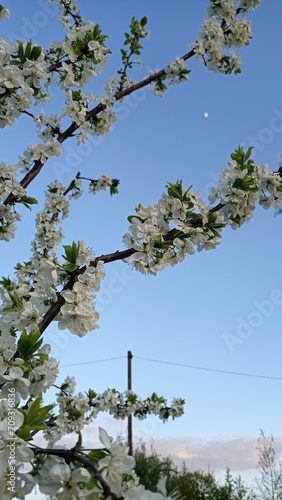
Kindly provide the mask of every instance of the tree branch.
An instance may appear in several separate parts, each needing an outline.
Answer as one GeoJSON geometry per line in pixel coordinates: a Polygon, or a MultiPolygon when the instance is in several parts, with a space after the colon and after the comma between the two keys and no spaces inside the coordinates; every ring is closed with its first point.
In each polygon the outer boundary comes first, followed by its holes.
{"type": "MultiPolygon", "coordinates": [[[[65,304],[65,300],[59,292],[57,296],[57,301],[53,304],[51,306],[45,314],[43,318],[38,327],[38,329],[42,334],[50,324],[55,318],[60,311],[61,307],[65,304]]],[[[121,260],[130,256],[137,251],[133,248],[122,251],[117,251],[111,254],[103,255],[94,259],[90,264],[91,266],[96,267],[98,261],[102,261],[106,263],[112,262],[117,260],[121,260]]],[[[84,272],[86,268],[85,266],[77,271],[74,271],[71,277],[62,290],[72,290],[73,286],[76,281],[76,277],[84,272]]]]}
{"type": "Polygon", "coordinates": [[[74,450],[56,449],[52,449],[30,448],[35,455],[43,454],[44,455],[52,455],[60,457],[65,459],[68,461],[77,461],[81,463],[86,467],[90,468],[93,471],[96,478],[101,485],[104,492],[105,498],[111,497],[114,500],[122,500],[124,497],[119,497],[114,493],[111,490],[107,482],[103,478],[96,464],[90,461],[85,457],[81,455],[74,450]]]}
{"type": "MultiPolygon", "coordinates": [[[[121,91],[116,94],[116,99],[117,101],[130,94],[148,85],[152,82],[158,79],[165,74],[165,68],[155,74],[148,77],[140,82],[133,85],[128,88],[121,91]]],[[[44,165],[40,160],[36,160],[34,164],[33,168],[27,173],[20,183],[22,187],[26,188],[39,173],[44,165]]],[[[63,132],[59,134],[58,139],[57,137],[58,142],[63,143],[67,138],[71,137],[76,130],[79,129],[79,125],[73,121],[70,126],[63,132]]],[[[99,103],[96,107],[91,110],[87,112],[85,121],[89,121],[91,119],[95,119],[100,112],[106,109],[106,106],[101,103],[99,103]]],[[[12,205],[18,201],[18,197],[11,193],[10,193],[6,199],[3,203],[6,205],[12,205]]],[[[192,50],[182,57],[185,61],[195,55],[195,51],[192,50]]]]}
{"type": "MultiPolygon", "coordinates": [[[[116,252],[107,254],[103,254],[96,258],[90,262],[90,266],[96,267],[99,261],[101,261],[105,264],[116,261],[126,259],[138,251],[133,248],[131,248],[121,251],[117,250],[116,252]]],[[[48,310],[43,317],[43,319],[39,325],[38,329],[43,333],[49,325],[56,317],[65,301],[65,300],[59,292],[57,300],[48,310]]],[[[62,290],[71,290],[76,280],[77,276],[85,271],[86,266],[84,266],[78,270],[73,272],[71,277],[62,290]]],[[[202,227],[202,216],[199,215],[187,224],[188,227],[202,227]]],[[[171,229],[166,235],[162,236],[165,241],[173,240],[178,232],[178,229],[171,229]]],[[[209,211],[211,213],[219,211],[224,205],[220,203],[209,211]]]]}

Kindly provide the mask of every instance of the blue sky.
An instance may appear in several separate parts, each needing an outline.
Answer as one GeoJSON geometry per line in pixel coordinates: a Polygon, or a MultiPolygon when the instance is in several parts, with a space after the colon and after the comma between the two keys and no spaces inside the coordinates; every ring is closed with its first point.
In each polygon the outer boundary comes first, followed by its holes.
{"type": "MultiPolygon", "coordinates": [[[[157,203],[167,183],[181,178],[187,187],[191,185],[206,198],[220,171],[225,167],[237,145],[254,146],[254,158],[259,164],[268,163],[272,170],[278,169],[278,154],[282,152],[281,51],[280,25],[282,6],[280,0],[263,0],[262,6],[251,14],[254,32],[250,46],[241,50],[242,75],[224,76],[210,72],[199,62],[189,61],[188,68],[192,70],[187,83],[171,87],[163,100],[144,90],[118,106],[119,115],[111,133],[77,150],[74,140],[65,142],[61,158],[51,160],[30,187],[29,193],[43,203],[42,189],[55,178],[67,185],[79,170],[86,176],[95,177],[107,173],[121,180],[119,195],[112,198],[103,192],[92,198],[88,193],[72,204],[70,217],[65,224],[65,244],[82,239],[92,247],[97,255],[123,249],[122,236],[127,230],[127,218],[139,203],[146,205],[157,203]]],[[[282,216],[274,218],[274,211],[257,208],[253,221],[235,232],[230,229],[224,230],[222,244],[215,250],[191,256],[174,268],[166,269],[156,277],[145,277],[121,262],[106,265],[107,275],[96,301],[100,317],[100,330],[90,333],[83,339],[57,331],[56,325],[51,325],[46,335],[62,365],[59,384],[67,374],[76,376],[79,390],[94,389],[101,392],[109,386],[124,391],[127,383],[126,354],[129,349],[135,356],[226,371],[281,377],[281,304],[275,302],[282,290],[280,263],[282,216]],[[237,336],[242,323],[246,331],[246,339],[230,348],[226,334],[237,336]],[[82,363],[121,356],[125,359],[95,364],[82,363]]],[[[217,470],[228,465],[235,470],[244,455],[249,457],[245,470],[255,464],[255,440],[261,428],[281,439],[281,380],[238,376],[146,361],[133,357],[133,389],[143,398],[155,391],[167,397],[180,396],[186,399],[186,411],[182,418],[164,425],[153,417],[142,423],[134,422],[134,436],[148,442],[151,436],[164,454],[171,452],[176,457],[186,453],[187,465],[204,467],[205,453],[212,470],[217,470]],[[204,456],[197,463],[196,450],[204,456]],[[234,453],[238,459],[234,466],[234,453]]],[[[197,37],[198,27],[205,18],[206,2],[156,2],[79,0],[83,17],[101,24],[103,32],[109,35],[108,47],[113,51],[104,72],[90,88],[96,94],[102,93],[105,81],[119,69],[123,35],[132,17],[148,16],[151,38],[144,41],[143,69],[132,77],[138,80],[146,76],[149,69],[161,68],[176,57],[185,54],[197,37]]],[[[29,37],[44,45],[62,36],[63,31],[44,2],[27,0],[22,3],[10,0],[11,18],[1,24],[2,34],[10,40],[29,37]]],[[[35,211],[26,214],[14,241],[2,245],[2,274],[9,275],[15,262],[28,259],[33,236],[35,211]]],[[[36,141],[33,123],[24,116],[12,129],[1,130],[1,157],[6,162],[15,163],[28,144],[36,141]]],[[[108,433],[125,432],[124,424],[119,427],[107,417],[101,417],[98,423],[107,425],[108,433]]]]}

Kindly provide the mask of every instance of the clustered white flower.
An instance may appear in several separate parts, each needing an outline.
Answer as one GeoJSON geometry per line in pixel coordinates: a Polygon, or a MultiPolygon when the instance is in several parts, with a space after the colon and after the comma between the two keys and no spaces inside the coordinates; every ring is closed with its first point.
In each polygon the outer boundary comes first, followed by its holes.
{"type": "Polygon", "coordinates": [[[103,174],[105,175],[100,176],[97,181],[92,181],[89,185],[89,192],[93,194],[95,194],[100,191],[106,191],[107,187],[111,187],[113,183],[113,179],[107,174],[103,174]]]}
{"type": "MultiPolygon", "coordinates": [[[[43,210],[37,214],[35,239],[31,242],[32,253],[32,259],[23,265],[17,265],[14,279],[3,279],[1,291],[2,304],[0,308],[0,347],[3,351],[3,357],[8,358],[4,351],[8,349],[16,351],[15,332],[25,329],[29,332],[37,330],[44,315],[57,299],[57,293],[63,286],[68,277],[65,268],[66,262],[61,265],[56,258],[57,248],[61,243],[63,237],[62,222],[69,214],[69,198],[77,198],[81,191],[81,181],[76,177],[67,190],[62,184],[56,181],[50,183],[46,192],[45,206],[43,210]]],[[[84,266],[77,276],[76,282],[71,290],[62,290],[61,294],[65,301],[56,319],[59,329],[69,329],[71,333],[81,336],[92,330],[98,328],[97,322],[99,315],[94,307],[93,300],[96,296],[92,293],[99,291],[101,279],[105,276],[102,261],[98,262],[93,268],[90,264],[94,257],[85,242],[79,241],[79,249],[75,263],[77,268],[84,266]]],[[[92,187],[92,192],[103,190],[112,185],[113,180],[106,174],[95,181],[97,188],[92,187]]],[[[14,179],[10,183],[3,166],[3,177],[5,174],[6,189],[12,188],[15,183],[14,179]]],[[[10,217],[9,207],[3,206],[3,213],[10,217]]],[[[5,234],[7,239],[12,228],[10,223],[5,234]]],[[[7,166],[7,172],[11,171],[7,166]]]]}
{"type": "MultiPolygon", "coordinates": [[[[12,45],[0,38],[0,128],[8,125],[12,126],[15,119],[19,117],[25,109],[31,108],[32,104],[48,103],[54,96],[43,92],[43,87],[47,91],[50,84],[58,79],[60,87],[64,89],[71,87],[83,88],[90,80],[101,72],[106,63],[108,54],[104,42],[106,37],[102,36],[98,26],[93,23],[84,23],[76,3],[71,0],[55,1],[58,8],[65,10],[60,19],[67,30],[64,42],[53,42],[48,52],[35,44],[18,41],[12,45]],[[82,53],[78,48],[78,42],[87,40],[82,53]],[[16,60],[19,64],[10,65],[11,59],[16,60]],[[71,24],[71,18],[76,20],[73,27],[71,24]],[[57,60],[61,61],[59,65],[57,60]]],[[[9,16],[9,10],[1,6],[0,15],[0,20],[9,16]]]]}
{"type": "Polygon", "coordinates": [[[264,209],[272,207],[277,208],[281,206],[282,198],[282,178],[279,172],[270,171],[267,165],[258,165],[251,161],[249,165],[245,165],[240,169],[237,162],[233,160],[228,166],[220,175],[219,182],[217,188],[212,188],[209,198],[210,202],[213,203],[218,200],[223,206],[220,211],[226,221],[234,230],[242,226],[245,222],[253,219],[253,213],[257,200],[264,209]]]}
{"type": "Polygon", "coordinates": [[[224,50],[233,47],[242,47],[249,44],[252,34],[252,27],[251,22],[246,20],[244,17],[240,18],[237,16],[242,13],[244,14],[251,8],[257,8],[260,4],[262,0],[248,0],[239,2],[236,0],[211,0],[210,4],[207,10],[209,18],[205,20],[200,29],[197,42],[191,45],[196,54],[196,58],[203,59],[208,68],[216,72],[227,73],[236,73],[240,72],[241,59],[239,55],[232,51],[230,56],[224,50]]]}
{"type": "Polygon", "coordinates": [[[195,254],[195,248],[199,251],[213,249],[221,242],[220,235],[223,227],[227,224],[236,229],[252,218],[257,200],[266,210],[271,206],[277,208],[281,206],[282,198],[282,180],[280,172],[271,172],[267,165],[259,165],[250,160],[251,149],[244,155],[243,149],[239,147],[226,169],[221,173],[218,186],[211,189],[209,200],[212,204],[218,200],[221,205],[217,211],[212,210],[212,207],[204,204],[200,196],[189,189],[183,189],[181,182],[168,186],[168,194],[163,194],[158,204],[147,207],[139,205],[134,216],[128,217],[131,223],[129,227],[130,233],[124,234],[123,241],[128,248],[132,248],[136,251],[125,260],[141,272],[156,275],[158,271],[169,265],[173,266],[184,259],[186,254],[195,254]],[[194,224],[197,219],[201,224],[194,224]]]}
{"type": "Polygon", "coordinates": [[[75,19],[77,23],[78,22],[82,22],[83,20],[80,14],[80,10],[78,5],[75,0],[45,0],[47,4],[51,4],[53,1],[57,7],[62,10],[63,10],[63,14],[59,14],[58,18],[62,24],[62,25],[68,29],[71,28],[71,20],[75,19]]]}
{"type": "MultiPolygon", "coordinates": [[[[153,93],[153,94],[160,97],[164,97],[167,90],[167,85],[165,84],[165,80],[170,85],[177,83],[178,84],[184,81],[188,80],[188,75],[190,71],[187,70],[187,66],[183,58],[176,57],[176,60],[170,62],[168,66],[164,70],[164,75],[157,80],[154,84],[149,84],[149,88],[153,93]]],[[[149,74],[153,76],[159,72],[156,70],[151,70],[149,74]]]]}
{"type": "Polygon", "coordinates": [[[23,110],[31,107],[33,98],[35,105],[45,101],[52,97],[44,94],[41,87],[45,84],[46,90],[51,81],[46,70],[45,58],[47,51],[30,42],[28,46],[19,41],[11,45],[0,37],[0,127],[3,129],[6,125],[13,126],[15,120],[21,115],[23,110]],[[18,59],[21,65],[9,65],[12,58],[18,59]]]}
{"type": "Polygon", "coordinates": [[[88,490],[85,484],[89,483],[91,476],[87,469],[83,468],[84,467],[75,468],[53,457],[52,459],[48,459],[40,471],[40,475],[38,481],[40,492],[46,495],[52,495],[52,499],[53,497],[63,500],[64,499],[83,499],[89,497],[89,494],[93,493],[93,490],[88,490]]]}
{"type": "Polygon", "coordinates": [[[189,78],[188,77],[187,73],[182,74],[182,70],[186,68],[187,67],[184,60],[181,58],[177,57],[175,61],[170,62],[168,66],[164,70],[167,76],[167,79],[170,80],[170,84],[176,83],[180,83],[182,79],[186,80],[189,78]]]}
{"type": "Polygon", "coordinates": [[[68,116],[79,126],[78,146],[81,143],[86,143],[88,140],[88,135],[103,135],[110,132],[112,123],[117,120],[116,114],[108,109],[103,109],[96,118],[95,120],[87,120],[88,104],[98,100],[103,104],[105,108],[111,108],[115,102],[115,98],[102,96],[98,99],[95,95],[89,92],[86,94],[82,94],[81,91],[72,91],[68,89],[65,91],[66,99],[66,105],[62,112],[61,117],[68,116]]]}
{"type": "MultiPolygon", "coordinates": [[[[59,373],[58,367],[58,363],[54,358],[49,356],[51,346],[47,344],[38,350],[37,355],[32,356],[29,360],[29,367],[24,366],[25,372],[22,368],[26,360],[19,357],[13,359],[12,357],[15,351],[12,354],[12,349],[5,349],[2,354],[0,365],[0,384],[3,385],[1,392],[1,397],[8,399],[13,390],[18,404],[21,399],[25,400],[31,395],[38,396],[46,392],[52,385],[55,381],[59,373]],[[7,356],[14,361],[8,361],[7,356]],[[44,356],[40,356],[41,352],[44,356]]],[[[7,432],[7,422],[4,420],[1,425],[7,432]]],[[[16,426],[21,428],[22,422],[16,426]]]]}
{"type": "Polygon", "coordinates": [[[52,141],[62,130],[61,119],[57,114],[52,113],[48,116],[43,115],[45,110],[41,109],[40,113],[33,115],[34,122],[39,130],[42,131],[37,135],[44,143],[48,143],[48,141],[52,141]]]}
{"type": "MultiPolygon", "coordinates": [[[[62,226],[62,220],[69,214],[69,202],[64,193],[65,189],[61,183],[53,182],[47,187],[45,209],[38,213],[36,220],[36,230],[35,237],[31,245],[33,253],[31,260],[23,265],[17,264],[15,278],[2,281],[1,296],[2,300],[0,322],[0,348],[3,357],[9,359],[9,355],[5,354],[7,349],[13,351],[10,357],[16,352],[15,332],[25,329],[29,332],[37,330],[44,315],[48,310],[51,304],[57,300],[57,292],[62,286],[67,277],[64,267],[56,260],[56,250],[63,237],[62,226]]],[[[57,318],[60,328],[68,325],[73,334],[82,335],[97,327],[98,314],[94,309],[92,292],[98,291],[101,281],[105,274],[100,263],[95,267],[90,267],[90,262],[93,256],[84,242],[80,242],[77,263],[78,268],[85,265],[85,270],[79,274],[72,290],[62,292],[66,302],[57,318]]],[[[72,191],[70,191],[68,196],[72,198],[72,191]]]]}
{"type": "MultiPolygon", "coordinates": [[[[99,427],[99,439],[104,448],[100,450],[104,456],[97,463],[98,469],[102,477],[108,485],[112,493],[115,493],[119,497],[123,496],[125,499],[152,500],[162,500],[171,498],[166,495],[165,480],[163,477],[158,486],[159,492],[155,493],[146,490],[143,486],[139,486],[139,481],[133,469],[135,465],[135,459],[128,455],[128,447],[122,443],[114,440],[107,433],[103,428],[99,427]]],[[[61,500],[93,498],[100,500],[104,499],[104,493],[101,485],[89,487],[91,476],[88,470],[83,467],[75,466],[68,463],[56,456],[49,456],[39,470],[38,484],[41,493],[54,496],[61,500]]],[[[174,496],[175,499],[179,497],[174,496]]]]}
{"type": "Polygon", "coordinates": [[[184,400],[180,398],[173,398],[171,405],[169,407],[166,399],[155,394],[143,400],[136,394],[132,391],[125,391],[122,393],[114,389],[107,389],[102,394],[96,393],[91,390],[86,396],[80,392],[76,396],[74,392],[76,384],[74,377],[67,377],[62,386],[60,393],[57,394],[57,403],[59,407],[58,415],[53,425],[45,431],[45,435],[46,439],[56,443],[64,434],[74,432],[79,432],[102,412],[108,411],[114,418],[123,420],[132,414],[139,420],[145,419],[147,415],[152,414],[159,417],[164,423],[171,417],[172,419],[179,418],[184,413],[184,400]]]}
{"type": "MultiPolygon", "coordinates": [[[[73,287],[73,290],[63,290],[61,294],[65,300],[65,304],[61,307],[60,312],[56,319],[59,321],[58,326],[60,330],[68,329],[71,333],[80,337],[84,336],[90,331],[99,328],[97,322],[99,318],[99,314],[95,309],[93,300],[96,296],[92,293],[100,290],[100,282],[105,276],[105,272],[103,266],[103,262],[99,261],[95,267],[86,264],[86,268],[84,272],[78,276],[77,280],[73,287]]],[[[78,256],[81,260],[82,255],[87,255],[84,263],[93,259],[93,255],[86,250],[78,256]]],[[[80,247],[86,246],[84,242],[80,242],[80,247]]]]}
{"type": "MultiPolygon", "coordinates": [[[[45,193],[45,206],[43,210],[36,215],[36,230],[35,237],[31,245],[33,252],[33,260],[36,260],[36,266],[43,266],[45,276],[49,266],[49,273],[55,272],[53,260],[48,259],[48,254],[55,258],[57,246],[61,243],[63,236],[62,225],[62,221],[69,216],[69,200],[65,194],[66,189],[59,181],[54,181],[49,184],[48,189],[45,193]],[[42,259],[42,252],[45,258],[46,259],[42,259]]],[[[70,199],[78,197],[76,193],[80,193],[80,181],[76,179],[72,182],[72,188],[68,194],[70,199]]],[[[56,274],[54,274],[55,281],[57,277],[56,274]]],[[[44,278],[46,281],[46,276],[44,278]]]]}
{"type": "Polygon", "coordinates": [[[4,203],[10,193],[15,196],[20,197],[25,197],[26,191],[17,180],[17,165],[7,165],[3,160],[0,164],[0,234],[0,240],[9,241],[15,236],[15,232],[17,229],[15,222],[21,220],[22,215],[18,213],[12,205],[4,203]]]}
{"type": "MultiPolygon", "coordinates": [[[[128,455],[129,448],[122,443],[118,442],[113,442],[113,438],[111,438],[103,428],[99,428],[99,438],[102,443],[109,452],[105,457],[99,460],[98,466],[102,473],[102,476],[109,485],[112,491],[118,495],[122,492],[122,480],[123,474],[132,474],[135,463],[135,459],[131,456],[128,455]]],[[[135,481],[133,485],[136,486],[135,481]]]]}
{"type": "MultiPolygon", "coordinates": [[[[168,187],[168,194],[163,194],[158,204],[147,207],[139,205],[136,211],[136,215],[130,217],[131,224],[129,228],[130,232],[124,235],[123,241],[129,248],[133,248],[136,252],[130,257],[125,260],[133,265],[139,272],[157,275],[158,271],[169,265],[173,266],[178,262],[183,261],[186,254],[195,254],[195,247],[199,250],[214,248],[221,242],[209,225],[209,207],[205,206],[199,194],[182,188],[182,184],[178,183],[173,187],[177,190],[175,194],[172,189],[168,187]],[[203,219],[203,227],[187,227],[187,221],[199,216],[203,219]],[[171,229],[170,222],[175,225],[175,234],[172,240],[167,239],[167,235],[171,229]]],[[[216,216],[218,227],[222,222],[222,217],[216,216]]]]}
{"type": "Polygon", "coordinates": [[[23,154],[27,162],[30,162],[31,159],[35,161],[40,161],[44,165],[48,159],[52,156],[60,157],[61,153],[61,146],[60,142],[55,139],[49,141],[45,144],[32,144],[28,146],[26,151],[23,154]]]}

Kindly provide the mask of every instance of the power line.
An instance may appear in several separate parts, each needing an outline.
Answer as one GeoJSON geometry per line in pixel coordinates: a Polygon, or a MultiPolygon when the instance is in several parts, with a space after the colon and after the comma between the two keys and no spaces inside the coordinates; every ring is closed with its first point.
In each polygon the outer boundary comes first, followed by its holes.
{"type": "Polygon", "coordinates": [[[172,365],[185,367],[187,368],[200,370],[225,374],[243,376],[259,378],[268,379],[278,380],[282,380],[282,377],[269,376],[265,375],[253,374],[241,372],[236,372],[224,370],[215,369],[211,368],[203,367],[192,365],[183,364],[179,363],[160,360],[153,359],[149,358],[141,357],[134,355],[134,358],[137,359],[154,362],[172,365]]]}
{"type": "Polygon", "coordinates": [[[87,364],[91,364],[103,362],[111,361],[119,359],[123,359],[127,357],[128,356],[118,356],[120,357],[116,357],[104,359],[89,361],[76,363],[72,364],[64,365],[60,366],[60,368],[64,368],[69,367],[83,365],[87,364]]]}
{"type": "MultiPolygon", "coordinates": [[[[185,364],[155,359],[142,357],[134,355],[134,359],[139,359],[144,361],[148,361],[152,362],[184,367],[186,368],[212,372],[230,375],[242,376],[249,377],[266,379],[277,380],[282,380],[282,377],[279,377],[264,375],[255,374],[243,372],[239,372],[224,370],[205,367],[185,364]]],[[[88,361],[75,363],[73,364],[63,365],[59,368],[64,368],[89,364],[93,364],[98,363],[112,361],[120,359],[124,359],[128,356],[118,356],[120,357],[115,357],[97,360],[88,361]]]]}

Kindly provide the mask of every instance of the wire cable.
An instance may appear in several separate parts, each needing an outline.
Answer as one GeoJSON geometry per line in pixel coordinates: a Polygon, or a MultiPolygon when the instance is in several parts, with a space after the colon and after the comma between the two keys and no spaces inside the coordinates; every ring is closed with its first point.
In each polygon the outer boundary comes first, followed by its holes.
{"type": "Polygon", "coordinates": [[[60,368],[64,368],[69,367],[83,365],[87,364],[91,364],[103,362],[112,361],[114,360],[127,358],[127,356],[118,356],[120,357],[116,357],[104,359],[89,361],[81,362],[72,364],[64,365],[60,366],[60,368]]]}
{"type": "Polygon", "coordinates": [[[219,373],[233,375],[252,377],[258,378],[269,379],[278,380],[282,380],[282,377],[269,376],[265,375],[254,374],[242,372],[238,372],[223,370],[204,367],[194,365],[190,365],[173,362],[159,360],[148,358],[136,356],[134,356],[134,358],[147,361],[172,365],[185,367],[187,368],[200,370],[219,373]]]}
{"type": "MultiPolygon", "coordinates": [[[[231,371],[218,369],[186,364],[149,358],[133,355],[134,358],[144,361],[147,361],[175,366],[185,367],[186,368],[217,373],[230,375],[250,377],[256,378],[276,380],[282,380],[282,377],[264,375],[241,372],[231,371]]],[[[65,365],[60,366],[60,368],[64,368],[89,364],[93,364],[102,362],[115,361],[113,360],[124,359],[128,356],[118,356],[120,357],[115,357],[97,360],[88,361],[65,365]]]]}

